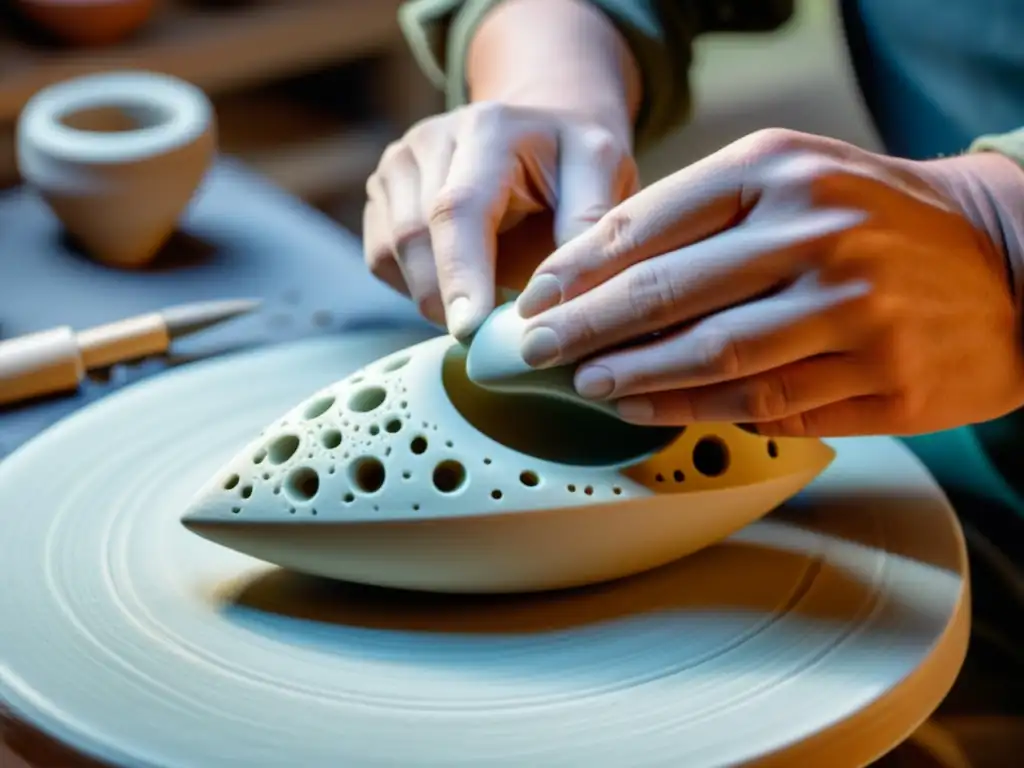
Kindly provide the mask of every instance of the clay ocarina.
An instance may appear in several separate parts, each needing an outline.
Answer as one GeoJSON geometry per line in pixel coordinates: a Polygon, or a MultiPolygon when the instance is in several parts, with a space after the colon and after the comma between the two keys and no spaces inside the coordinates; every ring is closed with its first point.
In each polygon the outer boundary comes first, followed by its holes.
{"type": "Polygon", "coordinates": [[[685,429],[638,427],[601,412],[545,395],[495,392],[473,383],[467,375],[467,347],[445,335],[388,356],[316,393],[264,429],[200,489],[181,520],[190,531],[224,546],[295,571],[382,586],[448,592],[521,592],[576,586],[613,579],[662,565],[722,539],[769,512],[808,483],[832,461],[833,449],[815,439],[768,439],[730,425],[702,425],[685,429]]]}
{"type": "Polygon", "coordinates": [[[199,88],[176,78],[148,72],[113,72],[68,80],[37,92],[24,107],[17,124],[17,163],[25,181],[38,191],[68,231],[95,260],[117,267],[140,267],[150,263],[175,229],[178,219],[195,193],[215,154],[213,106],[199,88]]]}

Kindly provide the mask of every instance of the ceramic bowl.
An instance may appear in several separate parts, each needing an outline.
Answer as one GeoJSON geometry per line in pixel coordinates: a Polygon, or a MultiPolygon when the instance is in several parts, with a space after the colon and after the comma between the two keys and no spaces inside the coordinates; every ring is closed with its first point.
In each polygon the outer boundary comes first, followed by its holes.
{"type": "Polygon", "coordinates": [[[14,4],[22,16],[54,37],[66,43],[82,46],[101,46],[115,43],[132,34],[149,20],[157,5],[157,0],[14,0],[14,4]]]}
{"type": "Polygon", "coordinates": [[[665,564],[720,540],[761,517],[802,488],[832,461],[833,450],[816,439],[768,439],[731,425],[704,425],[680,430],[631,426],[609,415],[542,396],[502,394],[480,388],[466,377],[466,348],[448,336],[430,340],[384,358],[317,393],[269,426],[200,489],[183,518],[185,526],[200,536],[249,555],[300,572],[381,586],[448,592],[522,592],[576,586],[617,578],[665,564]]]}

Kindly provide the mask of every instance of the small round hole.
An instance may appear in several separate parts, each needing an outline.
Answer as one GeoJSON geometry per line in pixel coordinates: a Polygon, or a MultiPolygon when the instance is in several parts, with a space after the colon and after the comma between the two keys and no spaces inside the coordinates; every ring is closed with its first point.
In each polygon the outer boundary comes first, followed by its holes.
{"type": "Polygon", "coordinates": [[[337,448],[342,443],[342,435],[340,431],[336,429],[327,429],[321,435],[321,444],[326,448],[330,450],[337,448]]]}
{"type": "Polygon", "coordinates": [[[577,489],[576,485],[574,484],[571,484],[567,485],[567,490],[571,493],[575,493],[577,489]]]}
{"type": "Polygon", "coordinates": [[[592,486],[586,486],[584,489],[584,493],[589,496],[589,495],[593,495],[594,490],[592,486]]]}
{"type": "Polygon", "coordinates": [[[660,483],[660,482],[664,482],[665,479],[663,474],[659,473],[658,472],[655,476],[655,480],[660,483]]]}
{"type": "Polygon", "coordinates": [[[292,499],[298,501],[308,501],[314,498],[319,491],[320,481],[318,473],[310,467],[298,467],[290,473],[285,483],[285,490],[292,499]]]}
{"type": "Polygon", "coordinates": [[[482,460],[485,465],[489,465],[493,462],[492,461],[490,458],[486,457],[482,460]]]}
{"type": "Polygon", "coordinates": [[[400,419],[394,418],[387,421],[385,425],[385,430],[389,433],[393,434],[399,432],[402,427],[402,423],[400,419]]]}
{"type": "Polygon", "coordinates": [[[231,507],[233,508],[231,510],[233,514],[240,514],[241,510],[241,508],[236,506],[237,507],[231,507]]]}
{"type": "Polygon", "coordinates": [[[491,497],[496,500],[500,500],[503,496],[502,490],[496,489],[491,491],[491,497]]]}
{"type": "Polygon", "coordinates": [[[243,499],[248,499],[252,496],[253,492],[253,487],[250,485],[244,485],[240,490],[240,494],[243,499]]]}
{"type": "Polygon", "coordinates": [[[727,446],[721,438],[714,436],[705,436],[700,439],[694,447],[692,459],[695,468],[702,474],[709,477],[720,476],[728,469],[730,458],[727,446]]]}
{"type": "Polygon", "coordinates": [[[380,427],[376,424],[372,424],[368,429],[369,434],[372,436],[378,435],[380,431],[380,427]]]}
{"type": "Polygon", "coordinates": [[[421,455],[427,450],[428,442],[426,438],[421,435],[414,437],[410,443],[410,449],[413,454],[421,455]]]}
{"type": "Polygon", "coordinates": [[[613,494],[616,495],[621,495],[622,491],[621,487],[615,486],[612,489],[613,494]]]}
{"type": "Polygon", "coordinates": [[[381,406],[386,399],[387,393],[384,388],[377,386],[368,386],[354,393],[349,400],[348,404],[349,410],[359,413],[367,413],[372,411],[381,406]]]}
{"type": "Polygon", "coordinates": [[[384,373],[390,373],[398,370],[407,365],[410,361],[410,357],[404,355],[393,359],[384,364],[382,369],[384,373]]]}
{"type": "Polygon", "coordinates": [[[314,419],[320,416],[330,409],[336,401],[334,395],[326,395],[318,398],[309,403],[304,410],[303,415],[305,419],[314,419]]]}
{"type": "Polygon", "coordinates": [[[539,483],[539,477],[534,471],[523,471],[520,475],[520,481],[524,486],[531,487],[536,487],[539,483]]]}
{"type": "Polygon", "coordinates": [[[677,469],[673,471],[673,478],[676,483],[680,483],[684,482],[685,478],[684,474],[681,470],[677,469]]]}
{"type": "Polygon", "coordinates": [[[415,502],[412,506],[413,511],[418,511],[420,508],[420,504],[416,503],[415,502]]]}
{"type": "Polygon", "coordinates": [[[287,461],[295,454],[298,449],[300,442],[297,436],[290,434],[278,436],[269,446],[267,450],[269,460],[273,464],[281,464],[287,461]]]}
{"type": "Polygon", "coordinates": [[[367,456],[358,459],[351,465],[350,474],[353,485],[359,490],[365,493],[371,494],[380,490],[384,484],[386,477],[385,465],[377,457],[367,456]]]}
{"type": "Polygon", "coordinates": [[[355,497],[353,493],[347,492],[342,497],[344,503],[349,504],[355,501],[355,497]]]}
{"type": "Polygon", "coordinates": [[[402,477],[407,480],[412,478],[412,474],[410,471],[406,470],[402,472],[402,477]]]}
{"type": "Polygon", "coordinates": [[[236,487],[240,480],[240,476],[236,474],[232,474],[227,477],[222,487],[226,490],[230,490],[236,487]]]}
{"type": "Polygon", "coordinates": [[[777,458],[779,455],[778,445],[775,440],[769,440],[767,444],[767,452],[770,458],[777,458]]]}
{"type": "Polygon", "coordinates": [[[432,477],[435,488],[442,493],[454,493],[464,486],[467,478],[466,470],[463,464],[455,460],[446,460],[439,463],[434,469],[432,477]]]}

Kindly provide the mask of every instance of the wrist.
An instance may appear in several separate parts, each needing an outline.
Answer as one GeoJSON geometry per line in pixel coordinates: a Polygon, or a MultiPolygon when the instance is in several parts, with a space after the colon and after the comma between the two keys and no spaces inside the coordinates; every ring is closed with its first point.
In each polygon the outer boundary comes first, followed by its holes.
{"type": "Polygon", "coordinates": [[[504,0],[495,5],[480,23],[469,45],[466,63],[466,79],[471,101],[495,101],[516,106],[555,111],[599,123],[615,133],[631,146],[633,126],[640,103],[640,77],[637,65],[627,45],[612,23],[598,10],[583,0],[504,0]]]}

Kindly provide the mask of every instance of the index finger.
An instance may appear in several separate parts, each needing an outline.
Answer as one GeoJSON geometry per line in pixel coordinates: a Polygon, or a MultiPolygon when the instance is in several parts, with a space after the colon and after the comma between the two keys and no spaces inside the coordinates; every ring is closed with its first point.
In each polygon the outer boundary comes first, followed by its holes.
{"type": "Polygon", "coordinates": [[[748,184],[749,165],[744,148],[731,145],[647,187],[613,208],[582,235],[562,245],[539,265],[526,289],[518,300],[518,310],[523,317],[530,317],[587,291],[637,263],[703,240],[739,223],[756,202],[756,190],[748,184]]]}
{"type": "Polygon", "coordinates": [[[493,308],[495,300],[495,266],[498,230],[512,193],[511,186],[517,162],[518,128],[510,123],[511,117],[499,106],[492,108],[478,107],[460,123],[448,175],[430,214],[429,226],[436,264],[440,292],[444,304],[449,332],[462,339],[474,331],[493,308]]]}

